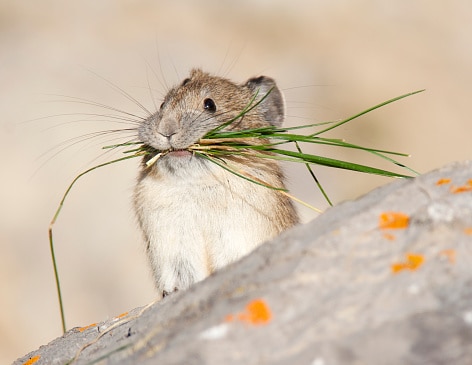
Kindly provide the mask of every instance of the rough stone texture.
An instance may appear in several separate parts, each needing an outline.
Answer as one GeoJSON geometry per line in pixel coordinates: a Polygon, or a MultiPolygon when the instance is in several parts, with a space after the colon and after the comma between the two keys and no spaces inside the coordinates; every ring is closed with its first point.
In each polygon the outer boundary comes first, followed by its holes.
{"type": "Polygon", "coordinates": [[[36,364],[65,364],[73,358],[79,348],[90,342],[78,358],[77,364],[99,363],[110,364],[302,364],[323,365],[356,364],[472,364],[472,160],[451,165],[412,180],[400,180],[378,189],[355,201],[339,204],[308,224],[297,227],[260,248],[244,259],[184,292],[176,293],[144,310],[136,309],[125,317],[105,322],[81,332],[76,329],[18,360],[14,364],[22,364],[35,355],[42,356],[36,364]],[[379,225],[381,213],[398,212],[408,215],[410,224],[404,229],[382,229],[379,225]],[[260,322],[248,316],[246,306],[260,298],[262,305],[260,322]],[[392,265],[404,263],[409,253],[425,260],[395,273],[392,265]],[[451,179],[449,183],[437,184],[439,179],[451,179]]]}

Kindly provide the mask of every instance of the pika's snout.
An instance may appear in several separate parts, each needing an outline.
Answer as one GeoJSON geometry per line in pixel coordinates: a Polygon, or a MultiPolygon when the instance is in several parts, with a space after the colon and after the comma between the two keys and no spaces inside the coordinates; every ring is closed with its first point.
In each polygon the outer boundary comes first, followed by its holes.
{"type": "Polygon", "coordinates": [[[173,118],[166,117],[161,120],[157,125],[156,133],[157,133],[171,142],[172,137],[178,132],[178,125],[179,123],[173,118]]]}
{"type": "Polygon", "coordinates": [[[182,129],[182,121],[172,116],[162,116],[164,117],[154,116],[147,120],[141,127],[139,131],[139,137],[142,142],[151,146],[157,150],[163,151],[171,149],[184,149],[194,142],[188,138],[186,131],[182,129]]]}

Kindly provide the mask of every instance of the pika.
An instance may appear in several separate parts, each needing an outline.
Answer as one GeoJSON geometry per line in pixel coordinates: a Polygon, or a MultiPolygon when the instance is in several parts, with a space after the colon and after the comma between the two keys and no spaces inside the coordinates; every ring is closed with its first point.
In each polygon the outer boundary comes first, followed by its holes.
{"type": "MultiPolygon", "coordinates": [[[[169,152],[149,167],[145,164],[153,155],[146,155],[143,160],[134,192],[134,209],[143,234],[156,288],[164,296],[174,291],[188,288],[192,284],[202,280],[215,271],[243,257],[259,245],[298,223],[299,218],[291,200],[279,192],[243,179],[217,165],[186,150],[189,146],[198,142],[205,134],[240,114],[252,100],[256,102],[264,98],[256,107],[227,126],[225,130],[241,130],[272,125],[280,126],[284,119],[284,102],[282,94],[273,79],[263,76],[252,78],[241,84],[194,69],[183,82],[168,92],[158,111],[143,122],[138,129],[139,140],[156,153],[163,151],[169,152]]],[[[276,160],[227,155],[221,161],[274,187],[285,188],[283,171],[276,160]]]]}

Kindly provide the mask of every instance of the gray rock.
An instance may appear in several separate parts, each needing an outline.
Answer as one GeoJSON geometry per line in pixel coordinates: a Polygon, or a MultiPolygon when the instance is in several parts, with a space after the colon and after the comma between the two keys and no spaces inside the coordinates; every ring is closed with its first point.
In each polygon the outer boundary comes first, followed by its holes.
{"type": "Polygon", "coordinates": [[[37,364],[64,364],[70,362],[82,346],[89,344],[78,356],[76,364],[298,364],[321,365],[356,364],[472,364],[472,161],[453,164],[411,180],[399,180],[375,190],[356,201],[347,202],[330,209],[310,223],[290,230],[238,262],[185,291],[176,293],[147,307],[133,310],[127,317],[107,321],[81,332],[75,329],[15,362],[20,364],[37,355],[41,356],[37,364]],[[380,216],[387,212],[398,212],[408,217],[407,225],[396,229],[380,228],[380,216]],[[446,178],[451,182],[438,185],[438,180],[446,178]]]}

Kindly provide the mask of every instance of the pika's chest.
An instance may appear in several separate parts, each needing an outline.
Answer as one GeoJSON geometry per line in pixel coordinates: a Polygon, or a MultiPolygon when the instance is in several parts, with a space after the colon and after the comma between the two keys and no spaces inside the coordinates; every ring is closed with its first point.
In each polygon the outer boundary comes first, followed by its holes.
{"type": "Polygon", "coordinates": [[[249,182],[219,168],[216,173],[211,172],[200,176],[167,176],[155,177],[150,175],[139,180],[135,190],[135,205],[138,215],[148,215],[156,217],[164,215],[178,217],[208,217],[213,216],[217,219],[223,219],[223,217],[243,217],[248,220],[255,212],[260,210],[272,200],[268,195],[269,189],[261,187],[253,183],[249,182]]]}
{"type": "Polygon", "coordinates": [[[166,214],[183,214],[190,212],[204,214],[208,214],[215,210],[221,212],[222,209],[227,209],[234,197],[232,188],[228,181],[223,178],[207,177],[180,177],[168,176],[156,178],[151,176],[147,176],[140,180],[137,185],[135,191],[135,200],[138,206],[143,210],[157,214],[166,211],[166,214]]]}

